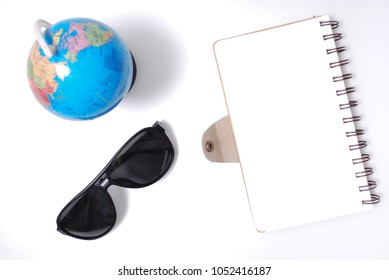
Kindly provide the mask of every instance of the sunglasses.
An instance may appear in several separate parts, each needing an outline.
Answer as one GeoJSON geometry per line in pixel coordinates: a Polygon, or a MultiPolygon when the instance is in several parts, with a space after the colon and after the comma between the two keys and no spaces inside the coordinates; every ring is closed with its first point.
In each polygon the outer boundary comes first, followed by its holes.
{"type": "Polygon", "coordinates": [[[106,166],[92,182],[65,206],[58,216],[57,221],[58,231],[64,234],[75,238],[84,239],[96,239],[102,237],[112,229],[115,224],[117,216],[115,206],[111,197],[107,190],[112,185],[129,188],[140,188],[148,186],[154,183],[164,176],[172,165],[174,158],[174,151],[173,146],[160,122],[156,122],[152,127],[142,129],[129,139],[119,150],[106,166]]]}

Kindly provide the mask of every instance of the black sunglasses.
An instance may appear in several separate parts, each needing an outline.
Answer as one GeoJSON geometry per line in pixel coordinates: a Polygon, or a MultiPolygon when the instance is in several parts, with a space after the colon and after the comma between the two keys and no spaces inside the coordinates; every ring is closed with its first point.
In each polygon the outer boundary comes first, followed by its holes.
{"type": "Polygon", "coordinates": [[[58,216],[57,221],[58,232],[77,238],[84,239],[94,239],[102,237],[112,229],[116,221],[116,210],[112,199],[107,190],[111,185],[129,188],[138,188],[145,187],[154,183],[166,174],[173,162],[174,158],[174,151],[173,146],[160,122],[156,122],[152,127],[142,129],[127,141],[99,174],[89,185],[67,204],[58,216]]]}

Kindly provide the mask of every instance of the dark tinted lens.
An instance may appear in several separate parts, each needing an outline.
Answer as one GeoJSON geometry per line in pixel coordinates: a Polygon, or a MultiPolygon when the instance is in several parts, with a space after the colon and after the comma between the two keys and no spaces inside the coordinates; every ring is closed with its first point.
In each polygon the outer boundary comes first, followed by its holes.
{"type": "Polygon", "coordinates": [[[109,168],[108,175],[113,183],[121,186],[134,188],[147,186],[153,183],[162,177],[167,172],[173,161],[174,157],[174,152],[172,144],[164,132],[163,128],[159,126],[144,130],[137,134],[121,151],[116,157],[109,168]]]}
{"type": "Polygon", "coordinates": [[[116,211],[112,200],[106,189],[100,187],[92,186],[92,187],[72,200],[61,212],[57,219],[58,230],[63,233],[75,237],[83,239],[92,239],[100,237],[105,234],[114,226],[116,219],[116,211]]]}

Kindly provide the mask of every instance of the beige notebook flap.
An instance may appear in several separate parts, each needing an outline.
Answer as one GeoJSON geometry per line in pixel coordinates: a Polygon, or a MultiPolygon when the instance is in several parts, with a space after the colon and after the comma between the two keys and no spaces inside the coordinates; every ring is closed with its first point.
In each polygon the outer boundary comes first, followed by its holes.
{"type": "Polygon", "coordinates": [[[234,135],[229,116],[225,116],[210,126],[204,133],[202,139],[202,145],[204,154],[207,159],[212,162],[225,162],[235,163],[239,162],[239,158],[234,135]]]}

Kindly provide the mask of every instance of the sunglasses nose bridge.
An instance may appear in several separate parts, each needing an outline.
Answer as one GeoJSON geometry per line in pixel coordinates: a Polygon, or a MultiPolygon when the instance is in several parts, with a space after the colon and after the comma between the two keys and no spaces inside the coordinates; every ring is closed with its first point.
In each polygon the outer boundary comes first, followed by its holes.
{"type": "Polygon", "coordinates": [[[106,173],[105,173],[96,181],[97,182],[93,185],[101,187],[105,189],[107,189],[111,184],[112,186],[112,183],[106,173]]]}

